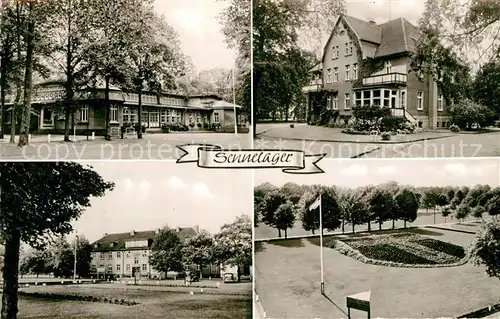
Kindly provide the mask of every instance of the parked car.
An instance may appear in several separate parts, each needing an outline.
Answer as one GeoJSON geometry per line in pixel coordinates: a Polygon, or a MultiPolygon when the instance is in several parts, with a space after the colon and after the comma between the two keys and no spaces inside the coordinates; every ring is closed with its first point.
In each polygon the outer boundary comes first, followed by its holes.
{"type": "Polygon", "coordinates": [[[225,273],[223,276],[223,282],[226,283],[237,282],[236,276],[232,273],[225,273]]]}

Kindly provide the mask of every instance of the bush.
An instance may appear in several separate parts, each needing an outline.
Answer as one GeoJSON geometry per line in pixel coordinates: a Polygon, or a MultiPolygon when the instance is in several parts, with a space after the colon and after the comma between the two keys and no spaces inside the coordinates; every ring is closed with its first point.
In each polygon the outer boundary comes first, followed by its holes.
{"type": "Polygon", "coordinates": [[[162,125],[161,129],[163,133],[169,133],[170,131],[170,126],[168,125],[162,125]]]}
{"type": "Polygon", "coordinates": [[[189,123],[189,127],[193,128],[195,125],[194,123],[189,123]]]}
{"type": "Polygon", "coordinates": [[[382,140],[390,140],[391,138],[391,134],[388,132],[383,132],[381,135],[382,140]]]}
{"type": "Polygon", "coordinates": [[[294,128],[294,124],[290,124],[290,128],[294,128]]]}
{"type": "Polygon", "coordinates": [[[398,117],[390,115],[391,116],[385,116],[382,120],[382,124],[381,131],[394,132],[405,129],[405,123],[408,121],[403,117],[398,117]]]}
{"type": "Polygon", "coordinates": [[[210,128],[214,131],[217,131],[221,129],[221,125],[218,123],[212,123],[212,127],[210,128]]]}
{"type": "Polygon", "coordinates": [[[500,128],[500,120],[496,120],[498,121],[495,121],[495,126],[498,128],[500,128]]]}
{"type": "Polygon", "coordinates": [[[136,124],[135,127],[134,126],[136,132],[140,131],[138,130],[141,129],[141,132],[144,133],[145,133],[146,129],[146,127],[144,125],[136,124]]]}
{"type": "Polygon", "coordinates": [[[458,125],[452,124],[449,128],[451,132],[456,133],[460,132],[460,129],[458,125]]]}
{"type": "Polygon", "coordinates": [[[202,127],[202,123],[197,123],[197,127],[200,128],[202,127]]]}
{"type": "Polygon", "coordinates": [[[204,123],[203,125],[203,129],[208,130],[210,129],[210,127],[208,123],[204,123]]]}

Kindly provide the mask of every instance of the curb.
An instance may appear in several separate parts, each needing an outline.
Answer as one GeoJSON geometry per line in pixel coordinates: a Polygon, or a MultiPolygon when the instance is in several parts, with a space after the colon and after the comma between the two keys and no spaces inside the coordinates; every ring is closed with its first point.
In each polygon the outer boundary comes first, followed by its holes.
{"type": "Polygon", "coordinates": [[[319,139],[306,138],[286,137],[278,137],[274,136],[264,135],[264,133],[270,130],[270,129],[262,133],[256,134],[264,137],[276,139],[292,140],[299,141],[323,142],[328,143],[333,143],[356,144],[378,144],[382,145],[409,144],[418,142],[434,140],[447,138],[455,136],[453,135],[447,135],[438,137],[422,138],[417,139],[409,141],[391,141],[387,142],[377,141],[350,141],[319,139]]]}
{"type": "Polygon", "coordinates": [[[430,226],[426,226],[426,228],[436,229],[450,231],[462,233],[471,234],[476,234],[476,232],[464,230],[456,229],[449,227],[451,228],[437,226],[429,225],[430,226]]]}

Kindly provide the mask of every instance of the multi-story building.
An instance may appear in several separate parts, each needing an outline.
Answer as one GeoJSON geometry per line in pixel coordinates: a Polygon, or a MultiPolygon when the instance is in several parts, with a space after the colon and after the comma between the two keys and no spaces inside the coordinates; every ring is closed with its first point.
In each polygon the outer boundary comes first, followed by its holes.
{"type": "Polygon", "coordinates": [[[310,70],[312,78],[310,85],[302,89],[307,99],[307,119],[311,120],[316,117],[323,106],[334,111],[334,122],[348,121],[352,114],[352,108],[357,105],[378,105],[389,108],[394,116],[403,116],[420,127],[433,129],[450,126],[450,118],[446,106],[454,102],[446,100],[436,82],[430,75],[410,71],[411,54],[414,53],[420,33],[419,29],[403,18],[395,19],[382,24],[377,24],[373,21],[366,21],[342,14],[338,19],[325,47],[321,63],[310,70]],[[326,94],[326,99],[320,99],[319,106],[314,97],[319,93],[326,94]]]}
{"type": "MultiPolygon", "coordinates": [[[[161,130],[162,126],[178,124],[186,125],[189,130],[211,130],[214,124],[227,132],[234,132],[235,120],[243,132],[246,121],[240,112],[241,107],[225,101],[220,97],[213,95],[204,95],[190,96],[168,93],[155,94],[148,92],[144,92],[141,97],[142,106],[141,121],[143,126],[150,131],[161,130]]],[[[32,104],[32,116],[30,126],[30,132],[39,133],[64,133],[65,116],[62,106],[65,94],[63,83],[54,81],[37,84],[33,89],[32,104]]],[[[97,135],[103,135],[105,127],[104,87],[98,87],[91,90],[78,91],[75,97],[79,106],[74,117],[74,127],[76,134],[86,134],[93,132],[97,135]]],[[[139,97],[137,93],[125,92],[118,88],[112,86],[109,91],[110,111],[109,118],[111,127],[118,131],[122,125],[129,125],[138,124],[138,111],[139,97]]],[[[6,115],[7,132],[9,131],[12,118],[12,107],[14,96],[10,95],[6,97],[7,110],[6,115]]],[[[16,117],[19,125],[19,116],[16,117]]]]}
{"type": "MultiPolygon", "coordinates": [[[[93,249],[91,255],[91,274],[96,277],[111,278],[133,277],[148,278],[164,278],[164,274],[159,272],[152,267],[149,262],[153,240],[159,230],[154,230],[150,231],[133,231],[125,233],[105,234],[98,240],[92,244],[93,249]]],[[[188,228],[183,228],[177,227],[175,230],[181,241],[196,235],[199,231],[198,226],[188,228]]],[[[213,264],[203,268],[202,272],[203,276],[209,276],[216,277],[220,275],[220,269],[219,265],[213,264]]],[[[190,270],[198,274],[200,270],[198,265],[186,265],[186,270],[190,270]]]]}

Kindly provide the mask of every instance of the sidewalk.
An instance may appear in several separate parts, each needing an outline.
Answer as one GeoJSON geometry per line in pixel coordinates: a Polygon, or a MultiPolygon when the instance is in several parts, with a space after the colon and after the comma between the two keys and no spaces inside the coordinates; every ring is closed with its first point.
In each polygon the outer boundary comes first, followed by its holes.
{"type": "Polygon", "coordinates": [[[395,144],[410,143],[428,140],[440,139],[458,135],[447,130],[439,131],[431,131],[407,135],[397,136],[392,136],[391,140],[386,141],[382,140],[380,136],[360,135],[342,133],[342,128],[331,128],[319,126],[312,126],[305,124],[295,124],[293,129],[288,125],[275,125],[274,126],[268,125],[262,125],[256,130],[261,137],[286,139],[293,140],[301,140],[323,142],[350,143],[390,144],[395,144]]]}
{"type": "MultiPolygon", "coordinates": [[[[36,135],[32,134],[29,142],[31,143],[64,142],[64,135],[56,134],[44,134],[36,135]]],[[[70,141],[78,141],[87,140],[92,141],[92,136],[75,135],[77,136],[70,135],[70,141]]],[[[4,135],[4,139],[0,139],[0,143],[10,143],[10,135],[4,135]]],[[[16,145],[19,140],[19,135],[16,135],[15,137],[16,145]]],[[[95,140],[104,138],[100,136],[95,136],[94,138],[95,140]]]]}

